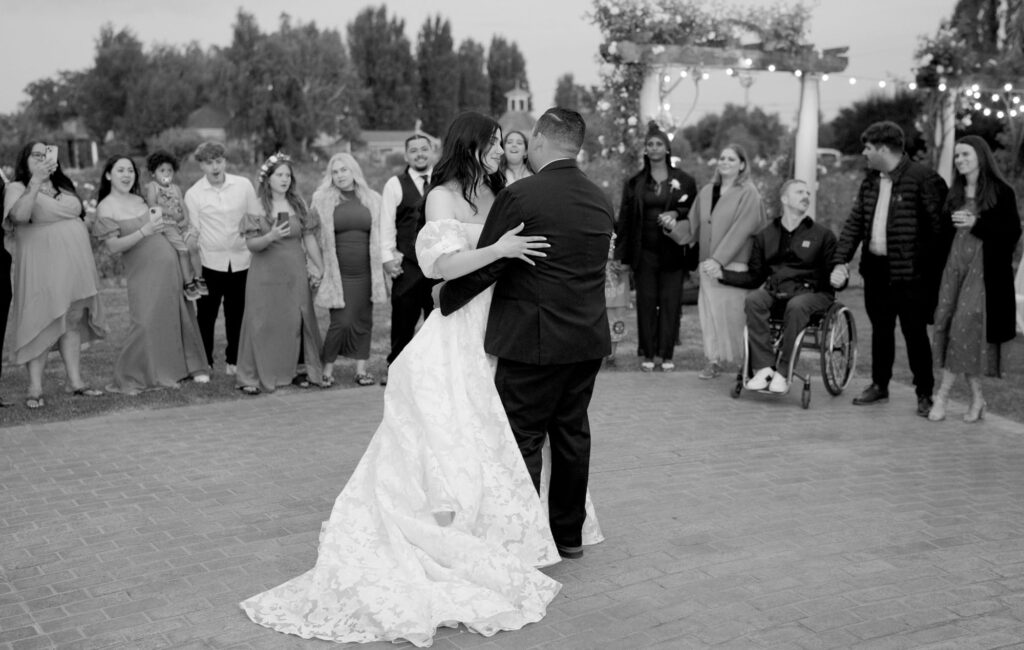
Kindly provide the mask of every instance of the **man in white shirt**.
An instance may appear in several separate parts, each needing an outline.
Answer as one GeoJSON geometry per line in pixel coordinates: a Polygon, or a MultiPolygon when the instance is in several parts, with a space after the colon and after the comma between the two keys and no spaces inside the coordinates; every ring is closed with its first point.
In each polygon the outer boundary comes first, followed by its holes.
{"type": "Polygon", "coordinates": [[[220,143],[207,141],[198,146],[194,155],[204,174],[185,194],[185,201],[192,226],[199,232],[199,249],[209,295],[200,298],[197,303],[197,318],[209,365],[213,366],[214,327],[223,301],[227,344],[225,353],[227,374],[234,374],[237,360],[239,337],[245,302],[246,281],[251,255],[240,233],[239,223],[245,214],[258,214],[263,212],[251,182],[246,178],[226,173],[225,147],[220,143]]]}
{"type": "Polygon", "coordinates": [[[416,236],[425,223],[422,211],[422,198],[429,184],[432,171],[433,147],[429,139],[420,133],[408,138],[405,143],[406,168],[401,174],[391,177],[383,187],[380,220],[381,228],[381,257],[385,274],[392,278],[391,350],[386,359],[390,365],[412,338],[421,316],[425,319],[433,308],[432,287],[434,282],[424,277],[417,262],[415,251],[416,236]]]}

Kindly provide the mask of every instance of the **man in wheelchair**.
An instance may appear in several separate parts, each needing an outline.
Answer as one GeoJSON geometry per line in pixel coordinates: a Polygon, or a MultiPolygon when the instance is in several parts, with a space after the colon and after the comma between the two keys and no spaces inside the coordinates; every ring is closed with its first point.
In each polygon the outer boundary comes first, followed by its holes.
{"type": "Polygon", "coordinates": [[[746,296],[745,307],[752,374],[746,384],[747,389],[784,393],[788,391],[790,378],[786,376],[797,335],[806,327],[814,314],[827,310],[835,299],[835,290],[844,285],[833,286],[830,281],[831,271],[838,261],[836,236],[826,227],[818,224],[807,213],[810,206],[810,189],[804,181],[794,180],[785,181],[780,191],[782,214],[753,237],[753,245],[747,272],[720,270],[716,275],[725,284],[754,289],[746,296]],[[779,310],[784,305],[781,348],[777,366],[774,352],[769,320],[774,309],[779,310]]]}

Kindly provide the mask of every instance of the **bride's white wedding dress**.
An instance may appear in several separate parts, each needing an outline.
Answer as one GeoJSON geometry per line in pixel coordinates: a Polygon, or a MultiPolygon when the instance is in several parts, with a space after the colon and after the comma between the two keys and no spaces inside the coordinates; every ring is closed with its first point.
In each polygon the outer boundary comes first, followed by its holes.
{"type": "MultiPolygon", "coordinates": [[[[316,566],[304,574],[240,604],[253,621],[285,633],[340,642],[407,640],[418,646],[429,646],[438,627],[462,625],[485,636],[541,620],[561,585],[537,569],[560,561],[547,523],[546,492],[538,499],[493,382],[494,362],[482,349],[492,290],[487,290],[447,318],[435,310],[390,369],[382,421],[362,458],[335,503],[329,520],[322,525],[316,566]]],[[[440,255],[474,247],[482,226],[450,219],[428,222],[417,240],[417,257],[427,276],[438,277],[433,267],[440,255]]],[[[591,545],[603,539],[588,497],[588,515],[583,542],[591,545]]]]}

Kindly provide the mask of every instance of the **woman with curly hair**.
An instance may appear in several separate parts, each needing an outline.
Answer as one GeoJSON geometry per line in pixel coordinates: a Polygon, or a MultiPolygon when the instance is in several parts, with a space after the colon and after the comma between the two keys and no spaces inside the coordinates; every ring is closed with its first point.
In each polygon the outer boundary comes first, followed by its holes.
{"type": "Polygon", "coordinates": [[[306,387],[310,381],[320,384],[323,375],[320,362],[321,338],[312,301],[312,288],[318,286],[323,276],[323,263],[317,235],[320,225],[297,194],[290,157],[279,153],[270,157],[259,170],[257,194],[262,208],[261,214],[245,214],[240,223],[240,231],[252,256],[246,284],[245,307],[241,328],[236,383],[245,394],[254,395],[293,383],[306,387]],[[297,374],[300,352],[306,363],[307,375],[297,374]]]}

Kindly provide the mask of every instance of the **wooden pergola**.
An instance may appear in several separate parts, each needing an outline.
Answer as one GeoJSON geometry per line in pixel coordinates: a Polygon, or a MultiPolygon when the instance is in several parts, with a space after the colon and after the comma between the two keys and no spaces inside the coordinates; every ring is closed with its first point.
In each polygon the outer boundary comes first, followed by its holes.
{"type": "Polygon", "coordinates": [[[848,65],[847,46],[817,51],[811,45],[795,50],[774,50],[761,46],[728,47],[672,45],[620,41],[601,50],[605,59],[615,64],[633,64],[646,63],[649,67],[639,99],[641,118],[654,119],[663,114],[664,87],[661,80],[669,67],[712,69],[731,69],[737,72],[752,71],[787,72],[798,76],[800,81],[800,106],[795,145],[795,177],[805,181],[816,189],[820,79],[822,75],[844,71],[848,65]]]}

